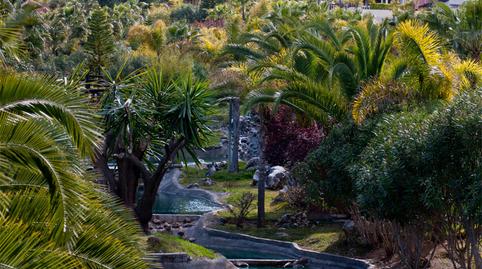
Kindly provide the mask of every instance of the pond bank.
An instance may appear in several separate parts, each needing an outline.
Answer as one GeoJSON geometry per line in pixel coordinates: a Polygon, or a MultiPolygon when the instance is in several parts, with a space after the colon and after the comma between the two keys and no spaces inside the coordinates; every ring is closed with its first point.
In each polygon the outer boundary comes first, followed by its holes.
{"type": "MultiPolygon", "coordinates": [[[[204,214],[194,226],[185,230],[185,237],[194,239],[196,244],[212,249],[230,258],[230,253],[245,253],[254,252],[259,256],[253,258],[273,259],[298,259],[304,257],[310,258],[310,268],[323,269],[360,269],[369,268],[370,264],[365,261],[341,256],[307,250],[300,248],[296,243],[260,238],[242,234],[226,232],[208,227],[209,219],[215,218],[214,213],[220,209],[204,214]]],[[[208,191],[200,189],[185,189],[179,182],[181,171],[175,168],[170,170],[168,175],[161,184],[160,191],[172,193],[184,197],[200,197],[207,198],[216,203],[220,204],[218,195],[208,191]]],[[[251,258],[253,257],[235,257],[238,258],[251,258]]]]}

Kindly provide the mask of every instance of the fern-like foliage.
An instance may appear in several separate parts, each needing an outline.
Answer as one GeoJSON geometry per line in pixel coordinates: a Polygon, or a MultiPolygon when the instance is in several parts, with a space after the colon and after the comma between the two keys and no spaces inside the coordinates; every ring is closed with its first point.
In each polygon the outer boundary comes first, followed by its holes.
{"type": "Polygon", "coordinates": [[[0,125],[2,129],[0,133],[0,267],[11,268],[146,268],[138,243],[138,229],[131,221],[129,216],[112,198],[93,183],[92,178],[86,171],[84,159],[91,157],[99,136],[98,124],[94,116],[94,112],[73,84],[66,86],[58,83],[47,77],[27,76],[3,72],[0,81],[0,125]]]}

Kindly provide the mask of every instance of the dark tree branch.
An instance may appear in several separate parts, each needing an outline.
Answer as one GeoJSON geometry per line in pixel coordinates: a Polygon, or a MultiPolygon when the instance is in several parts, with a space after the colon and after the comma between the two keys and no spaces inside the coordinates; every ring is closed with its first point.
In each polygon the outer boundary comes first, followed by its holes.
{"type": "Polygon", "coordinates": [[[165,146],[165,156],[160,160],[157,168],[155,172],[152,177],[152,180],[155,181],[159,178],[163,179],[162,178],[162,177],[179,150],[185,145],[185,140],[182,136],[181,138],[171,140],[168,145],[165,146]]]}
{"type": "Polygon", "coordinates": [[[141,175],[141,176],[144,180],[148,180],[152,177],[152,173],[148,170],[144,164],[138,157],[133,154],[126,154],[126,155],[122,157],[126,158],[133,163],[136,167],[140,169],[141,175]]]}

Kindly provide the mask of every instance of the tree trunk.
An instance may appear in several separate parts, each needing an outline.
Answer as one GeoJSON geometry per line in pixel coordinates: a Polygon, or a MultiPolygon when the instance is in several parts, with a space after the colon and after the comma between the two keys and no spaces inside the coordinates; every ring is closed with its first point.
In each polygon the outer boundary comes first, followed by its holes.
{"type": "Polygon", "coordinates": [[[229,166],[228,170],[230,173],[239,171],[238,158],[239,158],[238,154],[239,148],[239,128],[240,106],[240,98],[234,97],[229,100],[229,124],[228,147],[228,158],[229,166]]]}
{"type": "Polygon", "coordinates": [[[109,168],[108,163],[107,149],[109,144],[113,141],[114,137],[110,131],[105,136],[104,142],[101,149],[97,149],[95,152],[95,160],[93,161],[95,169],[102,174],[107,185],[111,193],[118,193],[117,186],[115,179],[114,172],[109,168]]]}
{"type": "Polygon", "coordinates": [[[246,4],[242,4],[241,13],[242,11],[242,18],[243,22],[246,22],[246,4]]]}
{"type": "Polygon", "coordinates": [[[150,173],[142,162],[133,155],[128,157],[137,165],[141,172],[141,175],[144,180],[144,192],[138,205],[135,210],[139,221],[143,230],[146,234],[149,232],[148,225],[152,217],[152,211],[159,186],[172,161],[176,156],[178,151],[185,145],[185,140],[182,138],[173,140],[169,144],[165,146],[165,156],[159,161],[158,166],[154,174],[150,173]]]}
{"type": "Polygon", "coordinates": [[[260,160],[258,165],[259,177],[257,185],[258,185],[258,202],[257,209],[258,207],[257,222],[257,227],[263,227],[265,222],[265,186],[267,174],[266,167],[266,163],[264,151],[265,143],[264,139],[265,139],[264,115],[265,111],[262,109],[260,109],[259,118],[260,116],[260,131],[259,135],[260,151],[259,155],[260,160]]]}
{"type": "MultiPolygon", "coordinates": [[[[156,180],[153,178],[147,179],[149,180],[144,180],[144,192],[140,201],[136,208],[136,213],[139,221],[143,230],[146,234],[149,232],[148,228],[148,224],[152,217],[152,211],[155,201],[159,185],[162,179],[160,180],[156,180]]],[[[165,172],[161,175],[164,176],[165,172]]]]}
{"type": "Polygon", "coordinates": [[[467,218],[466,218],[464,222],[464,227],[467,234],[468,243],[466,244],[470,244],[471,253],[474,258],[475,262],[476,268],[482,268],[482,260],[479,247],[480,239],[476,234],[473,221],[467,218]]]}
{"type": "Polygon", "coordinates": [[[124,202],[126,206],[132,208],[135,203],[135,198],[138,182],[140,175],[140,170],[130,159],[126,158],[122,158],[117,160],[119,171],[119,179],[118,184],[119,184],[118,188],[120,197],[124,202]]]}

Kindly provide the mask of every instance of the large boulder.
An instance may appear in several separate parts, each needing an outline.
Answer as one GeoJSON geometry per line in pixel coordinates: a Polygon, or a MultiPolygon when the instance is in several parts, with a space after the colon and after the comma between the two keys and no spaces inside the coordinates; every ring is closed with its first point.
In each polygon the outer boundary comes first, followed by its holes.
{"type": "Polygon", "coordinates": [[[290,180],[290,174],[288,170],[281,166],[273,166],[269,171],[269,172],[266,183],[266,188],[274,190],[278,190],[282,189],[285,185],[287,185],[290,180]]]}
{"type": "MultiPolygon", "coordinates": [[[[279,190],[283,189],[284,186],[289,185],[291,181],[291,177],[289,171],[284,168],[285,167],[279,166],[274,166],[270,168],[269,166],[266,166],[267,176],[265,184],[266,188],[272,190],[279,190]]],[[[260,176],[260,173],[258,169],[254,172],[253,179],[253,185],[256,185],[259,180],[260,176]]]]}

